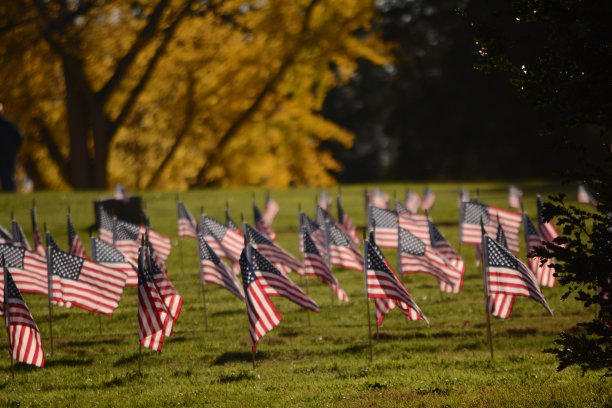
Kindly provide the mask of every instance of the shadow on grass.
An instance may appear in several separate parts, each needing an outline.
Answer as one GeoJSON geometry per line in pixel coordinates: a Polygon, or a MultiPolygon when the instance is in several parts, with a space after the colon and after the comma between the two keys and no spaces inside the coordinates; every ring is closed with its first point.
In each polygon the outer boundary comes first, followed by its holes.
{"type": "Polygon", "coordinates": [[[342,350],[341,353],[352,354],[360,353],[369,348],[369,345],[365,344],[358,344],[360,345],[356,345],[350,346],[342,350]]]}
{"type": "Polygon", "coordinates": [[[49,368],[50,367],[70,367],[87,366],[93,364],[93,358],[61,358],[57,359],[53,358],[45,362],[45,367],[49,368]]]}
{"type": "Polygon", "coordinates": [[[77,347],[92,346],[104,344],[112,345],[119,344],[123,341],[120,339],[98,339],[94,340],[69,341],[61,342],[61,344],[71,347],[77,347]]]}
{"type": "Polygon", "coordinates": [[[109,380],[102,383],[98,388],[102,389],[105,388],[120,387],[128,384],[136,380],[140,381],[140,380],[148,376],[146,374],[141,374],[137,372],[129,372],[125,376],[115,377],[109,380]]]}
{"type": "MultiPolygon", "coordinates": [[[[2,373],[3,372],[11,374],[11,370],[15,373],[21,373],[21,372],[25,373],[35,371],[39,369],[39,368],[32,365],[20,363],[18,362],[14,362],[13,367],[8,366],[8,367],[2,369],[2,373]]],[[[0,384],[0,389],[4,388],[7,384],[5,382],[4,384],[0,384]]]]}
{"type": "MultiPolygon", "coordinates": [[[[137,352],[130,355],[121,358],[116,361],[113,365],[115,367],[119,367],[131,364],[137,362],[137,361],[139,357],[139,353],[137,352]]],[[[146,357],[148,353],[142,353],[142,358],[146,358],[146,357]]]]}
{"type": "Polygon", "coordinates": [[[218,382],[223,384],[228,383],[237,382],[247,380],[252,380],[257,378],[255,374],[251,371],[241,371],[241,372],[222,375],[218,378],[218,382]]]}
{"type": "Polygon", "coordinates": [[[278,336],[282,337],[286,337],[291,338],[296,337],[301,334],[301,332],[296,330],[290,329],[284,328],[286,329],[279,330],[278,335],[278,336]]]}
{"type": "MultiPolygon", "coordinates": [[[[250,352],[227,352],[222,354],[213,360],[212,365],[223,365],[227,363],[237,362],[252,363],[252,356],[250,352]]],[[[267,358],[268,357],[267,353],[263,352],[258,352],[256,355],[256,362],[267,358]]]]}
{"type": "Polygon", "coordinates": [[[537,329],[532,327],[524,327],[526,328],[521,328],[507,329],[505,332],[505,336],[510,337],[523,337],[532,336],[536,335],[537,331],[537,329]]]}

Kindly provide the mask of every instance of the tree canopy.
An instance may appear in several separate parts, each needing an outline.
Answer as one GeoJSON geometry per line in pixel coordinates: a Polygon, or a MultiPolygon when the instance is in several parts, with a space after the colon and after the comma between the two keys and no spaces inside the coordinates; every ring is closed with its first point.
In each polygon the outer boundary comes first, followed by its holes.
{"type": "Polygon", "coordinates": [[[371,1],[350,0],[268,1],[178,1],[134,2],[83,0],[28,1],[0,3],[0,74],[5,79],[0,95],[11,117],[18,122],[27,138],[19,158],[39,186],[74,188],[104,187],[118,181],[137,188],[182,188],[207,185],[248,185],[283,186],[308,184],[328,185],[334,182],[329,172],[339,170],[340,163],[320,145],[324,141],[333,141],[347,147],[352,146],[352,134],[322,117],[320,112],[328,90],[348,79],[361,58],[380,65],[388,61],[386,46],[369,29],[376,9],[371,1]]]}

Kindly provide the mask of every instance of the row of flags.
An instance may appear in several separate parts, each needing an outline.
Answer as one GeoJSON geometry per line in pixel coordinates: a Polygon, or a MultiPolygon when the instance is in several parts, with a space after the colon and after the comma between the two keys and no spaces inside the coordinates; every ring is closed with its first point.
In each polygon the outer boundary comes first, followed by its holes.
{"type": "MultiPolygon", "coordinates": [[[[246,303],[254,350],[263,335],[280,323],[281,317],[269,297],[282,296],[308,310],[319,312],[318,305],[287,275],[292,272],[305,276],[315,276],[328,286],[336,298],[344,302],[350,300],[332,270],[332,265],[365,273],[367,297],[375,300],[377,324],[381,324],[386,314],[397,307],[410,320],[427,320],[400,279],[401,274],[426,273],[436,278],[442,292],[460,293],[466,265],[459,254],[442,235],[427,213],[417,213],[395,200],[395,210],[369,205],[368,210],[368,235],[362,254],[356,229],[337,196],[337,221],[322,205],[317,205],[314,220],[300,211],[298,235],[303,261],[299,260],[275,241],[271,223],[279,210],[279,205],[269,198],[262,214],[254,204],[255,225],[244,223],[242,230],[231,220],[227,208],[225,224],[203,214],[198,221],[181,202],[177,201],[179,238],[197,238],[200,260],[200,282],[221,286],[246,303]],[[379,247],[398,249],[398,262],[396,274],[379,247]]],[[[116,219],[102,209],[98,238],[90,237],[90,258],[68,215],[68,251],[63,251],[47,231],[44,246],[36,222],[36,212],[34,207],[31,212],[34,246],[30,246],[20,225],[13,219],[10,232],[0,228],[0,255],[4,271],[2,308],[10,335],[12,325],[24,324],[31,332],[24,341],[17,333],[11,338],[13,354],[20,361],[40,366],[44,363],[32,344],[43,346],[33,318],[19,320],[20,312],[11,313],[11,299],[20,299],[27,311],[21,292],[47,295],[54,306],[78,307],[91,312],[111,315],[118,306],[125,286],[138,286],[138,315],[140,344],[150,349],[161,350],[165,336],[171,336],[182,307],[182,299],[170,281],[165,263],[171,251],[170,240],[147,225],[139,225],[116,219]]],[[[469,200],[461,204],[461,243],[480,246],[491,313],[500,317],[508,317],[516,296],[532,297],[549,309],[539,287],[552,276],[552,269],[542,260],[532,258],[526,267],[513,253],[518,251],[518,229],[523,222],[528,249],[553,241],[559,235],[553,225],[542,221],[538,231],[527,216],[469,200]]],[[[326,208],[332,207],[327,199],[326,208]]]]}

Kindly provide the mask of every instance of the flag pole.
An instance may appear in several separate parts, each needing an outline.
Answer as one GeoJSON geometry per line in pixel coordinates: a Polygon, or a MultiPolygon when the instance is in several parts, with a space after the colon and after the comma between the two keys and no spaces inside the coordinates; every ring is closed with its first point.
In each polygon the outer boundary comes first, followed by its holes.
{"type": "MultiPolygon", "coordinates": [[[[144,277],[145,269],[145,258],[144,260],[145,255],[144,251],[145,245],[145,234],[143,234],[141,238],[141,246],[139,250],[138,257],[138,265],[139,295],[140,297],[140,286],[142,277],[141,274],[142,273],[144,277]]],[[[138,345],[139,343],[138,352],[138,375],[142,377],[141,367],[142,349],[142,345],[140,335],[138,335],[138,345]]],[[[140,308],[140,299],[139,303],[138,307],[140,308]]],[[[140,332],[140,326],[139,328],[139,334],[140,332]]]]}
{"type": "MultiPolygon", "coordinates": [[[[179,253],[180,261],[180,268],[181,276],[182,276],[184,272],[184,268],[183,247],[183,240],[180,235],[179,231],[178,236],[179,253]]],[[[178,205],[181,203],[178,192],[176,195],[177,209],[178,212],[178,205]]],[[[180,218],[180,213],[179,216],[180,218]]]]}
{"type": "Polygon", "coordinates": [[[205,331],[208,331],[208,322],[207,315],[206,298],[205,293],[204,282],[203,282],[199,285],[200,289],[200,294],[202,299],[203,309],[205,327],[205,331]]]}
{"type": "Polygon", "coordinates": [[[482,253],[481,263],[483,276],[483,280],[484,300],[486,320],[487,336],[491,359],[492,361],[494,357],[490,318],[489,301],[488,286],[488,282],[485,264],[485,259],[487,259],[487,250],[485,240],[486,232],[484,228],[483,222],[481,217],[481,230],[482,234],[481,247],[481,255],[482,253]]]}
{"type": "Polygon", "coordinates": [[[369,362],[372,363],[372,340],[371,321],[370,304],[368,295],[367,274],[367,267],[368,269],[367,260],[369,242],[366,239],[366,234],[365,230],[363,235],[364,247],[364,267],[365,285],[366,305],[367,309],[368,325],[368,331],[369,353],[369,362]]]}
{"type": "MultiPolygon", "coordinates": [[[[329,222],[326,218],[325,223],[325,237],[326,251],[326,255],[325,259],[327,266],[331,273],[333,266],[331,261],[330,242],[329,222]]],[[[330,298],[330,303],[333,307],[334,303],[334,293],[332,290],[330,293],[331,297],[330,298]]]]}
{"type": "Polygon", "coordinates": [[[11,376],[14,380],[14,362],[12,350],[10,331],[8,330],[9,324],[9,318],[8,295],[8,267],[7,267],[4,254],[2,254],[2,260],[4,280],[4,291],[3,295],[4,303],[4,308],[5,326],[7,330],[8,350],[10,358],[10,366],[11,376]]]}
{"type": "Polygon", "coordinates": [[[49,328],[50,344],[51,350],[50,355],[53,356],[54,349],[53,342],[53,332],[52,323],[53,319],[52,290],[52,259],[50,255],[49,236],[49,231],[48,233],[46,222],[44,224],[46,247],[47,264],[48,296],[48,318],[49,328]]]}
{"type": "MultiPolygon", "coordinates": [[[[250,240],[244,219],[243,213],[241,213],[241,219],[243,227],[244,245],[246,252],[247,263],[252,266],[252,255],[251,248],[249,244],[249,240],[250,240]]],[[[252,367],[254,371],[256,368],[256,358],[254,346],[252,343],[251,348],[251,353],[252,367]]],[[[245,304],[247,311],[247,316],[249,316],[248,309],[248,292],[245,287],[245,304]]],[[[244,281],[244,274],[243,279],[244,281]]]]}

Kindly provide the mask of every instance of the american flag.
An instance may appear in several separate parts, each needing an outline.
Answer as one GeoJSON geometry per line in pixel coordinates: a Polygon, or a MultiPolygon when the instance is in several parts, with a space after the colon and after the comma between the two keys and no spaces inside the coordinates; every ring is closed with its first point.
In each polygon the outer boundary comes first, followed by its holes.
{"type": "Polygon", "coordinates": [[[316,208],[316,221],[318,225],[322,227],[324,226],[327,221],[331,224],[336,224],[335,220],[334,220],[332,215],[329,212],[317,205],[316,208]]]}
{"type": "Polygon", "coordinates": [[[398,216],[397,212],[375,207],[370,207],[369,210],[370,214],[369,221],[370,223],[369,228],[374,231],[374,235],[377,243],[380,247],[393,248],[397,248],[397,240],[398,216]]]}
{"type": "Polygon", "coordinates": [[[459,271],[437,251],[414,235],[400,227],[398,229],[401,273],[426,273],[435,277],[439,283],[445,283],[445,287],[450,287],[449,293],[456,292],[453,287],[460,281],[462,276],[460,271],[459,271]]]}
{"type": "Polygon", "coordinates": [[[461,188],[459,191],[458,198],[457,202],[458,208],[461,208],[463,202],[469,202],[470,200],[470,194],[469,190],[465,189],[466,188],[461,188]]]}
{"type": "Polygon", "coordinates": [[[262,254],[280,269],[284,272],[294,271],[299,274],[303,274],[302,264],[292,255],[284,249],[271,241],[254,228],[247,224],[245,224],[245,228],[249,243],[262,254]]]}
{"type": "Polygon", "coordinates": [[[12,235],[12,239],[8,242],[16,246],[24,248],[28,250],[32,250],[30,246],[23,230],[21,226],[13,219],[11,223],[12,235]]]}
{"type": "Polygon", "coordinates": [[[577,201],[580,203],[584,203],[589,204],[596,208],[597,205],[597,201],[594,196],[590,190],[586,185],[582,184],[580,184],[579,186],[578,184],[577,201]]]}
{"type": "Polygon", "coordinates": [[[204,226],[206,231],[212,236],[215,242],[211,245],[210,240],[206,239],[206,241],[216,254],[229,259],[234,262],[238,262],[243,246],[244,240],[243,233],[239,230],[235,228],[229,228],[217,221],[207,216],[202,216],[201,222],[204,226]],[[215,249],[219,246],[219,250],[215,249]]]}
{"type": "Polygon", "coordinates": [[[548,312],[552,314],[552,312],[539,288],[535,277],[529,269],[508,250],[485,234],[483,234],[482,243],[485,274],[485,284],[487,295],[503,294],[517,296],[530,297],[543,305],[548,312]]]}
{"type": "Polygon", "coordinates": [[[408,190],[405,193],[405,207],[412,213],[416,213],[418,210],[421,204],[421,200],[418,194],[418,193],[408,190]]]}
{"type": "Polygon", "coordinates": [[[262,286],[267,295],[272,296],[279,296],[284,297],[301,307],[316,312],[320,312],[316,302],[303,292],[298,286],[285,276],[260,252],[256,248],[251,248],[252,264],[254,270],[257,277],[261,279],[262,286]]]}
{"type": "Polygon", "coordinates": [[[544,241],[540,233],[533,224],[526,213],[522,216],[524,217],[525,231],[525,239],[527,251],[529,255],[528,263],[531,270],[535,275],[538,282],[541,286],[554,287],[556,283],[556,277],[552,275],[555,271],[549,262],[553,259],[545,259],[531,254],[532,250],[542,247],[542,242],[544,241]]]}
{"type": "Polygon", "coordinates": [[[319,194],[317,202],[318,206],[325,210],[329,212],[331,210],[332,204],[332,199],[325,191],[321,191],[319,194]]]}
{"type": "Polygon", "coordinates": [[[509,249],[513,252],[519,252],[519,230],[522,219],[522,214],[508,211],[495,207],[473,201],[463,203],[461,217],[460,232],[461,242],[467,244],[480,244],[482,235],[481,228],[481,220],[485,227],[487,233],[491,235],[496,235],[498,223],[502,225],[508,241],[509,249]]]}
{"type": "Polygon", "coordinates": [[[299,216],[299,228],[298,232],[300,233],[299,244],[300,253],[304,254],[303,241],[303,237],[302,239],[301,234],[302,228],[306,230],[315,244],[319,252],[323,257],[327,257],[327,241],[325,229],[325,226],[321,226],[304,213],[300,211],[299,216]]]}
{"type": "MultiPolygon", "coordinates": [[[[488,305],[490,313],[494,316],[505,319],[510,316],[514,302],[514,295],[503,293],[496,293],[488,295],[488,305]]],[[[498,225],[496,237],[496,242],[507,249],[507,242],[502,226],[498,225]]],[[[482,257],[482,252],[480,252],[480,256],[482,257]]]]}
{"type": "Polygon", "coordinates": [[[120,220],[115,220],[115,227],[113,237],[115,247],[128,258],[133,259],[138,259],[139,244],[139,240],[141,239],[141,226],[120,220]]]}
{"type": "Polygon", "coordinates": [[[167,337],[171,336],[174,332],[174,326],[180,315],[183,304],[183,299],[176,290],[174,286],[166,274],[152,256],[150,243],[147,242],[144,260],[145,261],[147,274],[153,279],[153,283],[165,307],[161,312],[160,317],[164,325],[163,335],[167,337]]]}
{"type": "Polygon", "coordinates": [[[210,283],[215,284],[229,291],[241,300],[244,300],[244,294],[241,285],[236,279],[234,275],[215,253],[207,243],[203,236],[198,236],[200,263],[200,279],[202,283],[210,283]]]}
{"type": "Polygon", "coordinates": [[[449,293],[460,293],[462,288],[464,273],[465,275],[465,263],[459,254],[450,244],[431,220],[428,220],[431,246],[442,256],[459,272],[459,276],[454,276],[454,285],[448,285],[444,282],[440,282],[440,287],[441,291],[449,293]]]}
{"type": "Polygon", "coordinates": [[[327,229],[329,236],[329,248],[331,264],[346,269],[363,271],[364,261],[362,256],[351,241],[344,231],[337,226],[329,223],[327,229]]]}
{"type": "Polygon", "coordinates": [[[197,234],[196,230],[197,226],[197,222],[193,215],[189,211],[185,206],[182,201],[178,200],[177,202],[178,222],[177,220],[178,234],[179,238],[194,238],[195,240],[197,234]]]}
{"type": "Polygon", "coordinates": [[[370,240],[365,242],[366,264],[366,283],[367,297],[376,299],[376,310],[377,324],[381,325],[385,315],[395,307],[399,308],[409,320],[417,320],[424,319],[427,323],[427,319],[423,314],[406,289],[399,278],[393,271],[374,241],[373,234],[370,234],[370,240]]]}
{"type": "Polygon", "coordinates": [[[345,231],[355,245],[360,245],[360,240],[357,233],[357,229],[346,212],[344,211],[340,195],[337,196],[337,201],[338,221],[343,230],[345,231]]]}
{"type": "Polygon", "coordinates": [[[52,279],[51,286],[53,299],[56,304],[64,306],[76,306],[89,311],[109,315],[117,308],[126,282],[127,276],[125,272],[109,268],[97,263],[62,251],[49,245],[49,269],[52,279]]]}
{"type": "Polygon", "coordinates": [[[83,243],[80,238],[73,226],[70,213],[68,213],[67,216],[68,245],[69,250],[68,251],[70,254],[81,257],[86,257],[86,252],[83,243]]]}
{"type": "Polygon", "coordinates": [[[282,319],[276,308],[270,299],[264,287],[267,284],[263,278],[256,275],[253,267],[249,261],[247,254],[248,248],[244,248],[239,261],[242,276],[246,302],[247,313],[250,325],[249,327],[253,353],[257,352],[257,345],[260,339],[280,323],[282,319]]]}
{"type": "Polygon", "coordinates": [[[41,256],[46,257],[46,252],[44,244],[42,242],[42,237],[39,231],[37,226],[37,222],[36,207],[33,205],[30,211],[32,228],[33,234],[34,248],[34,252],[41,256]]]}
{"type": "Polygon", "coordinates": [[[16,361],[40,367],[44,367],[44,355],[40,333],[25,302],[20,293],[6,265],[3,265],[3,298],[2,311],[5,316],[5,324],[9,340],[9,352],[16,361]]]}
{"type": "Polygon", "coordinates": [[[134,287],[138,285],[137,267],[137,263],[123,254],[117,249],[99,239],[91,237],[90,240],[92,260],[101,264],[106,267],[120,271],[126,274],[127,278],[126,282],[126,286],[134,287]]]}
{"type": "Polygon", "coordinates": [[[152,275],[147,268],[144,254],[146,249],[143,247],[139,249],[138,266],[138,323],[139,327],[138,332],[140,342],[143,346],[156,351],[161,351],[165,334],[165,324],[168,320],[170,315],[156,285],[152,275]]]}
{"type": "Polygon", "coordinates": [[[376,188],[368,193],[368,206],[372,206],[374,207],[386,209],[388,207],[389,195],[378,188],[376,188]]]}
{"type": "Polygon", "coordinates": [[[264,211],[262,218],[264,222],[271,228],[271,226],[276,216],[280,210],[279,204],[267,194],[264,211]]]}
{"type": "Polygon", "coordinates": [[[113,234],[115,227],[115,220],[103,207],[99,207],[99,232],[98,230],[99,237],[102,241],[109,244],[113,244],[113,234]]]}
{"type": "Polygon", "coordinates": [[[552,222],[546,222],[543,216],[543,207],[542,200],[540,194],[537,197],[537,208],[538,220],[540,228],[540,233],[544,241],[548,242],[553,243],[556,238],[560,236],[560,234],[555,226],[552,222]]]}
{"type": "Polygon", "coordinates": [[[432,209],[436,199],[436,194],[428,187],[426,187],[423,194],[423,198],[421,204],[421,209],[426,210],[424,211],[429,211],[432,209]]]}
{"type": "Polygon", "coordinates": [[[48,295],[48,282],[46,258],[22,248],[7,244],[0,244],[0,257],[4,257],[6,266],[8,267],[15,280],[17,285],[21,292],[48,295]]]}
{"type": "Polygon", "coordinates": [[[235,230],[240,230],[230,216],[228,208],[225,208],[225,214],[226,222],[225,226],[228,228],[235,230]]]}
{"type": "Polygon", "coordinates": [[[13,245],[24,248],[30,251],[31,249],[24,232],[21,226],[13,219],[12,223],[12,241],[13,245]]]}
{"type": "Polygon", "coordinates": [[[399,226],[413,234],[428,245],[430,245],[430,235],[428,217],[426,214],[420,214],[412,213],[397,200],[395,202],[395,210],[398,215],[399,226]]]}
{"type": "Polygon", "coordinates": [[[333,274],[325,262],[318,250],[308,231],[304,228],[302,231],[304,254],[304,274],[317,276],[320,280],[330,286],[335,295],[341,302],[348,302],[348,297],[345,292],[341,287],[337,279],[333,274]]]}
{"type": "Polygon", "coordinates": [[[508,189],[508,203],[511,208],[521,209],[523,205],[523,191],[519,188],[515,186],[511,185],[510,185],[508,189]]]}
{"type": "Polygon", "coordinates": [[[255,227],[258,231],[271,241],[276,241],[276,234],[272,229],[270,224],[267,224],[254,200],[253,202],[253,207],[255,227]]]}

